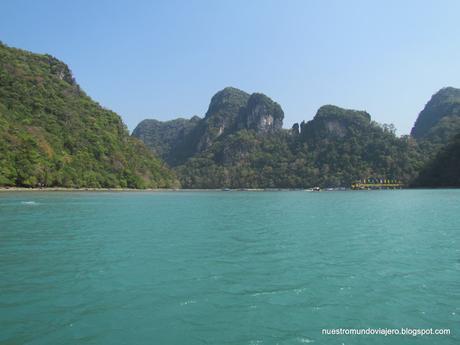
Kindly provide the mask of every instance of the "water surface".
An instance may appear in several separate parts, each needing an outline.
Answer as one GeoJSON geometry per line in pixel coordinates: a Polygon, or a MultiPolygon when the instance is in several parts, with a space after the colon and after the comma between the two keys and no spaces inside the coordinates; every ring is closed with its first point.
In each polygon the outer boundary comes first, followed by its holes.
{"type": "Polygon", "coordinates": [[[303,344],[459,344],[460,338],[460,190],[404,190],[399,191],[347,192],[227,192],[39,193],[0,193],[0,344],[303,344]],[[322,328],[450,328],[453,335],[424,337],[342,336],[321,335],[322,328]]]}

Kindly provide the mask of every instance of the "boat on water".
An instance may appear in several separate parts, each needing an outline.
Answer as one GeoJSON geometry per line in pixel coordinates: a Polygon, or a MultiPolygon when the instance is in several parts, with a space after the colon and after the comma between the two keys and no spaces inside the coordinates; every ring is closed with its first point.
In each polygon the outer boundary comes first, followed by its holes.
{"type": "Polygon", "coordinates": [[[304,189],[305,192],[317,192],[321,191],[320,187],[314,187],[312,188],[304,189]]]}

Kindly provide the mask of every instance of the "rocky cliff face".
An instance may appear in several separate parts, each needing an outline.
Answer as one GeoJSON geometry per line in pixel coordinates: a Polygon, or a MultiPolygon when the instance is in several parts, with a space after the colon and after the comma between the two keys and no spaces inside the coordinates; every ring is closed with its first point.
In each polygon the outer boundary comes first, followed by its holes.
{"type": "Polygon", "coordinates": [[[159,154],[171,165],[181,164],[192,156],[209,149],[218,141],[225,137],[236,133],[241,130],[249,130],[258,135],[265,135],[274,133],[281,130],[284,114],[279,104],[263,94],[255,93],[251,95],[237,88],[227,87],[215,94],[212,98],[208,109],[203,119],[197,117],[190,120],[181,119],[164,122],[153,120],[145,120],[140,123],[133,132],[133,136],[141,139],[153,150],[159,154]]]}
{"type": "Polygon", "coordinates": [[[268,97],[263,94],[257,93],[253,93],[249,98],[245,108],[242,112],[240,124],[245,128],[254,130],[259,133],[272,133],[282,129],[284,113],[279,104],[273,101],[268,97]]]}
{"type": "Polygon", "coordinates": [[[207,112],[203,120],[201,137],[199,139],[197,145],[197,151],[203,151],[210,147],[215,140],[224,134],[227,134],[235,130],[239,115],[241,111],[247,103],[250,96],[245,92],[236,88],[228,87],[216,93],[212,98],[207,112]]]}
{"type": "Polygon", "coordinates": [[[45,57],[46,58],[48,63],[49,63],[50,73],[55,76],[61,80],[65,81],[70,84],[78,87],[78,86],[68,66],[54,57],[50,55],[46,54],[45,57]]]}

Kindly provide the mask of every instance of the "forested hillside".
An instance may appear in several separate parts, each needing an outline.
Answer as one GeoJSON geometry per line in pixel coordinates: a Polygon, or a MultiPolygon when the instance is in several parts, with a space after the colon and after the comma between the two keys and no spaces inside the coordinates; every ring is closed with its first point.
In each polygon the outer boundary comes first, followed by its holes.
{"type": "Polygon", "coordinates": [[[444,144],[460,131],[460,89],[450,87],[446,87],[435,93],[420,113],[416,120],[414,127],[412,128],[411,135],[418,140],[428,140],[434,143],[439,143],[444,144]]]}
{"type": "Polygon", "coordinates": [[[460,134],[458,134],[444,147],[437,153],[434,159],[429,162],[422,170],[418,178],[414,181],[413,185],[417,187],[460,187],[460,134]]]}
{"type": "Polygon", "coordinates": [[[82,91],[74,79],[67,65],[49,55],[35,54],[0,44],[0,186],[23,186],[27,187],[48,186],[81,187],[126,187],[137,188],[178,186],[175,175],[139,140],[130,136],[120,117],[115,113],[100,106],[82,91]]]}
{"type": "Polygon", "coordinates": [[[452,87],[448,87],[440,90],[432,96],[431,100],[426,105],[418,117],[412,130],[412,134],[417,140],[423,153],[426,158],[426,163],[421,170],[419,176],[413,181],[412,185],[419,187],[460,187],[460,90],[452,87]]]}
{"type": "MultiPolygon", "coordinates": [[[[374,177],[400,179],[407,183],[413,179],[425,161],[415,140],[409,136],[397,138],[391,126],[380,125],[372,121],[370,115],[362,111],[349,110],[330,105],[320,108],[313,120],[294,125],[291,130],[281,129],[284,115],[280,105],[263,94],[255,93],[251,95],[235,88],[226,88],[212,97],[208,111],[202,120],[195,120],[193,128],[189,128],[184,140],[182,129],[178,129],[179,142],[185,142],[187,145],[179,145],[164,158],[174,165],[183,186],[191,188],[301,188],[315,186],[349,186],[353,180],[374,177]]],[[[148,131],[144,120],[134,132],[149,133],[156,138],[154,131],[148,131]]],[[[161,152],[161,148],[151,140],[146,142],[155,152],[161,152]]],[[[163,123],[166,128],[172,121],[163,123]]]]}

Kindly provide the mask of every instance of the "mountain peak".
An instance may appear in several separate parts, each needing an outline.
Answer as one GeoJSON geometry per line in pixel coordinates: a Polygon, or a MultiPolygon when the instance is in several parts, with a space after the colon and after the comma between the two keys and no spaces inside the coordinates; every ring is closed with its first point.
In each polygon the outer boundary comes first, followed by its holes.
{"type": "Polygon", "coordinates": [[[370,115],[364,111],[346,109],[333,105],[325,105],[320,107],[312,120],[306,123],[302,122],[300,127],[302,136],[307,137],[320,137],[329,136],[341,138],[347,135],[351,127],[363,129],[363,128],[367,128],[370,123],[371,119],[370,115]]]}
{"type": "Polygon", "coordinates": [[[242,106],[244,106],[249,98],[249,94],[239,89],[232,87],[226,87],[215,94],[212,98],[207,112],[204,118],[208,118],[214,115],[219,111],[230,112],[238,111],[242,106]]]}
{"type": "Polygon", "coordinates": [[[366,111],[362,111],[342,108],[334,105],[322,105],[318,110],[313,120],[329,118],[340,119],[347,120],[345,119],[352,120],[352,119],[359,120],[363,120],[370,123],[371,117],[366,111]]]}
{"type": "Polygon", "coordinates": [[[280,105],[262,93],[255,93],[251,95],[234,87],[226,87],[215,94],[212,98],[207,112],[204,118],[194,117],[189,120],[173,120],[164,122],[152,120],[143,120],[133,132],[133,136],[140,138],[151,148],[172,165],[180,164],[187,158],[197,153],[205,151],[213,145],[215,141],[244,129],[253,131],[253,134],[268,134],[281,130],[284,113],[280,105]]]}
{"type": "MultiPolygon", "coordinates": [[[[441,135],[449,127],[455,123],[455,127],[457,127],[457,122],[460,122],[460,89],[452,87],[444,87],[434,94],[419,115],[411,131],[411,135],[417,139],[421,139],[433,136],[441,135]]],[[[443,137],[442,140],[449,139],[443,137]]]]}

